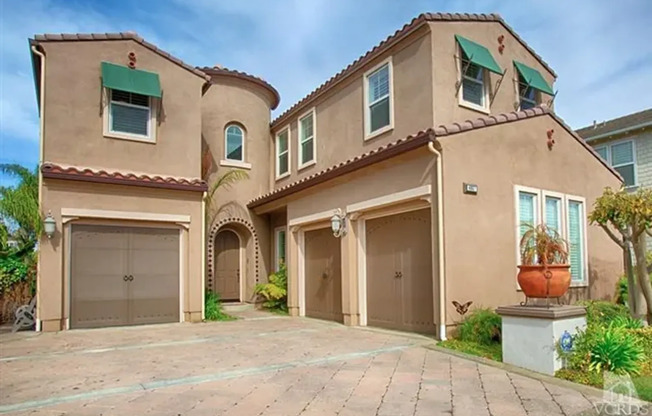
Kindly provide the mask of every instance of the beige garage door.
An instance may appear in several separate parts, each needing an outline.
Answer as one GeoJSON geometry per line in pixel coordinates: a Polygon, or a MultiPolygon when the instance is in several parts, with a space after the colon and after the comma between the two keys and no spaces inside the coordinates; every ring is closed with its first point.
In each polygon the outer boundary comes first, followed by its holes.
{"type": "Polygon", "coordinates": [[[71,260],[71,328],[85,328],[137,324],[172,322],[179,322],[179,231],[174,229],[138,228],[80,225],[74,225],[72,229],[71,260]]]}
{"type": "Polygon", "coordinates": [[[426,333],[432,333],[436,330],[433,321],[433,308],[430,209],[416,211],[369,220],[366,224],[367,282],[367,324],[373,326],[426,333]]]}
{"type": "Polygon", "coordinates": [[[305,232],[305,298],[306,316],[341,322],[343,321],[342,311],[341,266],[341,256],[340,239],[333,236],[330,227],[317,230],[305,232]]]}

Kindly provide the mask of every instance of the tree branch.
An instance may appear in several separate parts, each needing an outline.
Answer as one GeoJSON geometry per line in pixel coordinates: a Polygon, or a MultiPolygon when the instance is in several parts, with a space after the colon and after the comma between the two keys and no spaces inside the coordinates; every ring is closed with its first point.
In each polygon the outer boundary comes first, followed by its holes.
{"type": "Polygon", "coordinates": [[[624,249],[626,246],[625,247],[625,242],[617,237],[609,227],[605,224],[600,224],[601,227],[614,242],[624,249]]]}

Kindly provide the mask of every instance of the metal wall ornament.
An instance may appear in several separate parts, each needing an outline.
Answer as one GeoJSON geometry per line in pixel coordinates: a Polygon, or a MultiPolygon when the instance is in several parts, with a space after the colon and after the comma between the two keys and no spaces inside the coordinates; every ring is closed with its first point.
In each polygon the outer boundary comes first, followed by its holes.
{"type": "Polygon", "coordinates": [[[461,315],[465,315],[468,311],[470,306],[473,304],[473,301],[469,301],[463,304],[461,304],[453,299],[452,303],[455,307],[457,312],[461,315]]]}
{"type": "Polygon", "coordinates": [[[340,238],[346,234],[346,214],[339,207],[331,218],[331,229],[333,234],[336,238],[340,238]]]}

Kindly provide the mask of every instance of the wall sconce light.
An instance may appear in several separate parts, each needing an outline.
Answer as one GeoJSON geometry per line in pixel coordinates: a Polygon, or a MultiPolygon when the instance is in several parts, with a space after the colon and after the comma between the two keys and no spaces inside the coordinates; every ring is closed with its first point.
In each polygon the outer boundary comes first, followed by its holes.
{"type": "Polygon", "coordinates": [[[48,214],[44,220],[44,231],[48,239],[52,238],[56,230],[56,221],[51,214],[51,211],[48,211],[48,214]]]}
{"type": "Polygon", "coordinates": [[[336,238],[339,238],[346,234],[346,215],[339,207],[331,218],[331,227],[333,234],[336,238]]]}

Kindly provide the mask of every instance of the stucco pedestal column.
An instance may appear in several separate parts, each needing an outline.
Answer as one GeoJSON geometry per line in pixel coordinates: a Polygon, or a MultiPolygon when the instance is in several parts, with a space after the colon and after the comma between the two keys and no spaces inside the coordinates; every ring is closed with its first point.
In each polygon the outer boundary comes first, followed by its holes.
{"type": "Polygon", "coordinates": [[[502,318],[502,344],[503,362],[546,374],[552,375],[562,367],[562,361],[556,351],[556,345],[566,331],[569,335],[574,335],[578,330],[586,328],[586,311],[584,307],[576,306],[537,307],[529,306],[500,306],[496,311],[502,318]]]}

